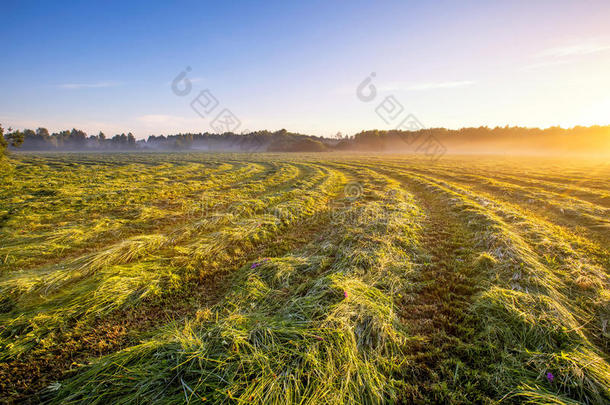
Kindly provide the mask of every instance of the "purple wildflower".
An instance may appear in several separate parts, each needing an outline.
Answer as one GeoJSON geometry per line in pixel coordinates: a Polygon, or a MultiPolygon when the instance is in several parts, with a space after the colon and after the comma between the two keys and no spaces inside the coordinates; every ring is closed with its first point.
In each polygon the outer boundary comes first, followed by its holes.
{"type": "Polygon", "coordinates": [[[265,262],[270,261],[268,260],[270,259],[266,258],[258,262],[255,262],[251,265],[251,269],[253,269],[259,266],[265,262]]]}
{"type": "Polygon", "coordinates": [[[347,298],[348,298],[348,294],[347,291],[344,291],[344,297],[347,298]]]}
{"type": "Polygon", "coordinates": [[[547,379],[551,384],[554,380],[554,376],[551,372],[547,372],[546,377],[547,379]]]}

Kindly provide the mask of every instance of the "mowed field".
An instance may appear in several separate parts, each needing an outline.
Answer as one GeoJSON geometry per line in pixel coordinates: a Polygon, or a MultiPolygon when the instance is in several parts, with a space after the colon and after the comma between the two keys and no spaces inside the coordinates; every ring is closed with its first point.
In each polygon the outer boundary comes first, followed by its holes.
{"type": "Polygon", "coordinates": [[[12,154],[13,167],[0,174],[0,395],[5,402],[110,403],[498,403],[609,404],[610,398],[610,164],[602,161],[484,156],[446,156],[434,162],[424,157],[390,155],[145,153],[87,154],[22,154],[12,154]]]}

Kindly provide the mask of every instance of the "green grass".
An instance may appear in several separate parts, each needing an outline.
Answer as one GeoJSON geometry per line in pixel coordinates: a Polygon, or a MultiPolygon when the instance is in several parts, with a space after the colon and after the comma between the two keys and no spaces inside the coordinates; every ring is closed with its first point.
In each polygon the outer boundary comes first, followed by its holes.
{"type": "Polygon", "coordinates": [[[600,404],[610,402],[610,324],[609,253],[610,168],[603,162],[447,157],[435,163],[411,156],[144,153],[138,154],[13,154],[10,168],[0,177],[0,390],[5,401],[45,401],[53,403],[175,403],[179,402],[274,403],[579,403],[600,404]]]}

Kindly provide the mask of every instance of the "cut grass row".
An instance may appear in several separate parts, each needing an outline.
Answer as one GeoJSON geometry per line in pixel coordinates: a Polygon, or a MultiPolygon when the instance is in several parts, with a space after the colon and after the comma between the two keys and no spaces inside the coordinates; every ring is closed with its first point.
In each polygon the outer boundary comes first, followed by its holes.
{"type": "Polygon", "coordinates": [[[481,250],[478,269],[486,272],[487,286],[472,304],[471,313],[482,327],[476,340],[478,348],[488,347],[486,358],[493,359],[495,364],[489,371],[495,379],[498,391],[524,399],[566,402],[573,400],[602,404],[610,398],[610,368],[607,357],[607,332],[605,327],[609,314],[608,276],[606,271],[577,249],[583,248],[581,241],[564,232],[559,227],[531,217],[505,203],[500,204],[457,185],[411,172],[406,174],[411,181],[416,181],[442,195],[460,214],[476,236],[477,247],[481,250]]]}
{"type": "Polygon", "coordinates": [[[90,403],[144,401],[167,403],[185,400],[218,402],[229,401],[256,403],[330,403],[361,402],[380,403],[397,397],[400,381],[396,379],[400,372],[409,336],[395,313],[394,297],[406,289],[412,271],[410,259],[418,244],[417,230],[420,213],[410,197],[394,182],[385,181],[384,188],[377,187],[374,194],[356,203],[352,201],[342,214],[335,215],[336,227],[301,250],[281,257],[272,257],[243,267],[225,299],[211,308],[203,308],[195,317],[179,328],[171,327],[149,341],[101,360],[61,387],[54,401],[65,403],[85,401],[90,403]]]}
{"type": "Polygon", "coordinates": [[[336,185],[341,179],[332,173],[318,171],[317,176],[302,182],[302,188],[286,190],[292,200],[284,201],[281,195],[275,197],[272,213],[256,214],[255,210],[242,211],[243,216],[226,213],[220,215],[230,216],[228,220],[208,219],[216,225],[225,223],[214,229],[203,229],[205,224],[194,222],[169,235],[155,234],[132,238],[105,249],[53,268],[50,272],[21,275],[17,278],[10,278],[2,283],[5,296],[13,302],[11,310],[6,314],[1,315],[3,326],[0,343],[3,357],[14,357],[36,345],[49,345],[54,339],[52,332],[78,318],[103,316],[113,310],[125,306],[133,306],[149,295],[161,295],[167,291],[179,289],[182,283],[193,277],[199,277],[240,259],[243,253],[304,217],[313,215],[335,191],[336,185]],[[50,333],[51,342],[45,340],[50,333]]]}

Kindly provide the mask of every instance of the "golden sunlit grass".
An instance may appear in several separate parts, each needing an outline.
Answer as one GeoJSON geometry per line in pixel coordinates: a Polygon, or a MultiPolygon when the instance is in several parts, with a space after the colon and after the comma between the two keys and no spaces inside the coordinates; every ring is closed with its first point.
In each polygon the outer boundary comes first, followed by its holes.
{"type": "Polygon", "coordinates": [[[604,403],[610,400],[609,340],[610,336],[609,247],[610,173],[607,166],[587,162],[497,158],[447,157],[434,163],[422,157],[345,155],[133,154],[14,155],[14,170],[4,174],[1,200],[0,291],[0,369],[5,398],[35,398],[57,403],[209,402],[262,403],[510,402],[553,403],[604,403]],[[292,241],[295,235],[304,241],[298,247],[292,241]],[[212,276],[227,273],[231,276],[215,280],[212,276]]]}

